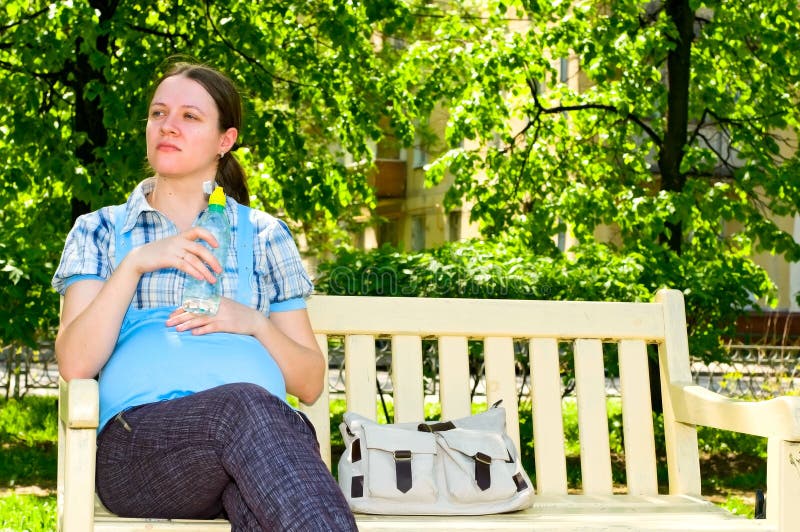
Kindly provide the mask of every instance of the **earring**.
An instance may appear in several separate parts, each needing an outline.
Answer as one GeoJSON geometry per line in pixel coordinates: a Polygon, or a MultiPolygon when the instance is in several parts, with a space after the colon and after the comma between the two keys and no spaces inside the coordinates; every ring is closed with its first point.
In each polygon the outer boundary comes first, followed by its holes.
{"type": "Polygon", "coordinates": [[[221,159],[225,156],[226,152],[222,151],[219,154],[218,158],[221,159]]]}

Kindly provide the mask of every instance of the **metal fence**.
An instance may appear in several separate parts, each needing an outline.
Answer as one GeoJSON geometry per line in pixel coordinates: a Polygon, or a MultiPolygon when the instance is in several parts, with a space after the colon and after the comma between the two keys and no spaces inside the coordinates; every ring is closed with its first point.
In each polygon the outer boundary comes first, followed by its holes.
{"type": "MultiPolygon", "coordinates": [[[[732,345],[729,349],[731,354],[730,361],[706,363],[698,359],[692,360],[691,371],[695,383],[730,397],[763,399],[785,394],[800,394],[800,346],[732,345]]],[[[58,387],[58,372],[51,342],[35,348],[7,346],[0,349],[0,391],[6,398],[17,397],[30,393],[53,393],[58,387]]],[[[376,359],[378,367],[376,389],[382,395],[392,393],[391,368],[391,340],[379,338],[376,342],[376,359]]],[[[345,379],[343,344],[334,340],[329,347],[329,385],[331,393],[344,393],[345,379]]],[[[425,381],[424,390],[427,395],[436,396],[438,391],[437,345],[435,341],[423,341],[423,356],[425,381]]],[[[471,364],[471,389],[475,397],[485,394],[480,342],[470,342],[471,364]]],[[[518,390],[521,396],[529,395],[529,376],[520,363],[518,375],[518,390]]],[[[619,380],[609,374],[606,379],[607,394],[614,395],[619,394],[619,380]]],[[[514,342],[519,361],[527,359],[527,343],[514,342]]],[[[573,393],[572,383],[566,378],[563,383],[565,396],[573,393]]],[[[571,354],[566,348],[562,354],[565,367],[571,354]]]]}
{"type": "Polygon", "coordinates": [[[5,346],[0,349],[0,391],[6,399],[10,397],[18,397],[30,393],[43,393],[54,392],[58,386],[58,370],[54,355],[53,344],[51,342],[42,344],[36,349],[25,346],[17,346],[13,345],[5,346]]]}

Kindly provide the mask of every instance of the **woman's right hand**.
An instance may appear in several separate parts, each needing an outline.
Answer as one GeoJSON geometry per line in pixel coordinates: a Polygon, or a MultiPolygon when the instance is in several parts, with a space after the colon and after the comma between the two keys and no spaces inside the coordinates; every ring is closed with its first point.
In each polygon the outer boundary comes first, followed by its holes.
{"type": "Polygon", "coordinates": [[[157,240],[131,250],[124,260],[129,261],[139,275],[167,268],[176,268],[198,279],[202,279],[212,283],[216,282],[214,271],[218,274],[222,272],[222,266],[209,249],[197,240],[201,239],[207,242],[214,248],[218,247],[218,243],[211,232],[200,227],[193,227],[177,235],[157,240]]]}
{"type": "Polygon", "coordinates": [[[131,250],[106,281],[91,279],[77,281],[67,288],[61,315],[61,320],[55,347],[61,375],[67,380],[74,378],[90,378],[96,375],[107,361],[116,343],[124,317],[142,274],[168,268],[176,268],[199,279],[216,282],[216,278],[209,268],[221,273],[222,268],[209,249],[196,239],[202,239],[217,248],[218,243],[210,232],[204,229],[194,227],[178,235],[154,241],[131,250]]]}

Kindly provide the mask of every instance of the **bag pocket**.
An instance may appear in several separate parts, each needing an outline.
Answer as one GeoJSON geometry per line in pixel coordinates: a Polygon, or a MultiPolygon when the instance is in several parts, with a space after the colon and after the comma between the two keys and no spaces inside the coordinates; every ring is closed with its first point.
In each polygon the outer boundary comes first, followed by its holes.
{"type": "Polygon", "coordinates": [[[433,434],[393,428],[383,425],[363,425],[364,436],[367,458],[366,488],[372,496],[400,501],[433,502],[437,499],[438,491],[436,485],[434,463],[436,452],[436,442],[433,434]]]}
{"type": "Polygon", "coordinates": [[[508,450],[503,434],[458,428],[437,433],[448,491],[455,501],[466,503],[477,502],[487,502],[505,500],[513,496],[518,491],[517,482],[513,479],[518,467],[508,450]]]}

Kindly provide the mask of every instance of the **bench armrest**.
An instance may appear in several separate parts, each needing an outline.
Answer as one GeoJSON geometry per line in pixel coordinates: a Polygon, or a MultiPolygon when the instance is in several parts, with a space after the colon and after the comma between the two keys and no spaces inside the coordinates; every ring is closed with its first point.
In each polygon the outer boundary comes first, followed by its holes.
{"type": "Polygon", "coordinates": [[[58,459],[57,484],[57,522],[59,532],[82,532],[93,530],[94,510],[96,434],[99,422],[99,391],[97,381],[89,379],[74,379],[69,382],[59,379],[58,459]]]}
{"type": "Polygon", "coordinates": [[[89,379],[73,379],[69,383],[59,378],[59,418],[71,429],[97,429],[99,422],[99,392],[97,380],[89,379]]]}
{"type": "Polygon", "coordinates": [[[676,421],[696,425],[706,426],[769,438],[776,438],[786,441],[800,441],[800,397],[792,396],[784,396],[762,401],[746,401],[732,399],[693,384],[671,384],[670,390],[676,421]]]}

